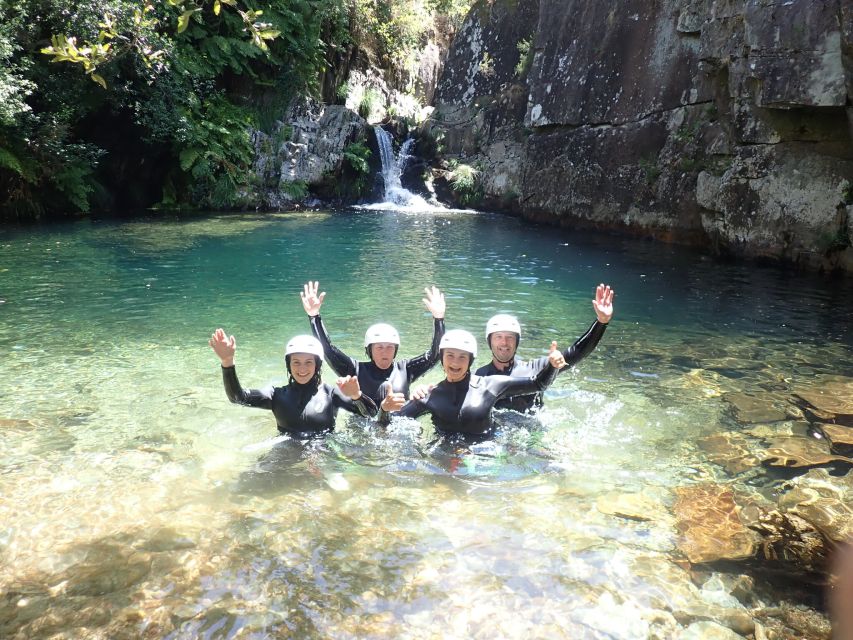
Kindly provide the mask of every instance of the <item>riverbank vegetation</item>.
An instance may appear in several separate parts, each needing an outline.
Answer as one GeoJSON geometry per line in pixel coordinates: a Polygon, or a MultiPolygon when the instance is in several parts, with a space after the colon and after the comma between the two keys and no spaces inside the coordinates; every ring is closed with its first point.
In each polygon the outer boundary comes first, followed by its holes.
{"type": "Polygon", "coordinates": [[[251,205],[245,198],[252,184],[252,129],[271,131],[295,95],[309,95],[332,102],[349,66],[360,50],[369,48],[373,62],[387,69],[404,64],[437,22],[460,24],[470,0],[259,0],[250,4],[243,0],[120,0],[67,2],[63,0],[0,0],[0,220],[27,220],[102,211],[117,212],[155,207],[230,209],[251,205]]]}

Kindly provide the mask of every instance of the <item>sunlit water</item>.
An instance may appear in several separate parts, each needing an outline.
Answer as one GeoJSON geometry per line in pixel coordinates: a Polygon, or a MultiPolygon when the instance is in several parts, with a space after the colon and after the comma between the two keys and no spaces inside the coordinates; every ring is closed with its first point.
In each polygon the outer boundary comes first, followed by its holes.
{"type": "MultiPolygon", "coordinates": [[[[694,620],[743,606],[713,582],[691,581],[676,549],[677,534],[666,512],[675,486],[731,478],[697,449],[697,438],[737,427],[724,396],[727,392],[775,393],[821,373],[853,375],[853,286],[767,267],[719,264],[688,250],[603,236],[581,236],[488,214],[356,212],[253,215],[120,223],[96,222],[0,232],[0,349],[4,355],[0,411],[0,637],[195,638],[666,638],[694,620]],[[430,344],[432,321],[420,302],[424,287],[435,284],[448,294],[448,328],[468,328],[481,338],[486,319],[496,312],[516,313],[523,323],[522,356],[541,356],[552,339],[567,347],[594,319],[590,300],[599,281],[617,290],[615,319],[596,351],[549,390],[544,411],[535,419],[504,413],[498,438],[464,451],[436,442],[428,419],[396,423],[384,431],[341,413],[334,435],[306,445],[278,437],[271,413],[229,405],[207,337],[219,325],[237,337],[239,377],[246,387],[286,382],[282,352],[287,338],[310,329],[297,294],[306,279],[317,279],[327,294],[322,314],[337,346],[358,357],[364,329],[375,321],[391,322],[402,331],[401,356],[420,354],[430,344]],[[596,507],[602,496],[639,493],[661,506],[661,515],[644,522],[607,515],[596,507]]],[[[441,379],[439,366],[425,380],[441,379]]]]}

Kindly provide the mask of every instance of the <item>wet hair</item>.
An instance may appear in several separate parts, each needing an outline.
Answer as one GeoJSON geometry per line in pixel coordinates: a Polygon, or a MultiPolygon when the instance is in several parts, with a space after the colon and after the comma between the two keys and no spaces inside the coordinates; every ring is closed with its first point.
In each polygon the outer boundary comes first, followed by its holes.
{"type": "MultiPolygon", "coordinates": [[[[321,369],[323,362],[319,356],[312,354],[307,354],[313,356],[315,363],[315,373],[312,379],[309,383],[314,383],[315,385],[319,385],[321,378],[321,369]]],[[[289,384],[298,384],[293,377],[291,370],[291,358],[292,354],[285,355],[286,367],[289,377],[289,384]]]]}

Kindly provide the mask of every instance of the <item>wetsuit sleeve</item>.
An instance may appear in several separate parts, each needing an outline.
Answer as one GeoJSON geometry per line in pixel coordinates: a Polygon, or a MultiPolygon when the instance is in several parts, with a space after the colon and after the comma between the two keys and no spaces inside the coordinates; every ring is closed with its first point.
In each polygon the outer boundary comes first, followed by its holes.
{"type": "Polygon", "coordinates": [[[342,392],[335,385],[332,392],[335,406],[367,418],[371,418],[375,417],[378,411],[377,406],[371,398],[364,393],[356,400],[353,400],[342,392]]]}
{"type": "Polygon", "coordinates": [[[425,402],[417,400],[410,400],[397,412],[390,413],[383,410],[380,407],[377,419],[378,424],[386,425],[389,423],[392,416],[399,416],[411,418],[416,418],[423,415],[429,411],[428,407],[425,402]]]}
{"type": "Polygon", "coordinates": [[[519,378],[507,376],[492,376],[484,378],[493,388],[491,389],[498,399],[509,396],[528,394],[544,391],[554,380],[558,372],[550,363],[546,358],[545,364],[539,372],[534,376],[523,378],[519,378]]]}
{"type": "MultiPolygon", "coordinates": [[[[603,336],[608,324],[601,323],[596,320],[582,336],[577,339],[575,343],[563,351],[563,355],[566,363],[558,372],[559,373],[566,371],[579,362],[593,351],[603,336]]],[[[526,366],[531,370],[538,373],[549,363],[547,355],[526,362],[526,366]]]]}
{"type": "Polygon", "coordinates": [[[430,349],[426,352],[416,357],[409,360],[406,365],[407,378],[410,383],[423,375],[436,364],[439,358],[439,346],[442,338],[445,332],[445,325],[443,317],[442,319],[434,319],[434,330],[432,343],[430,349]]]}
{"type": "Polygon", "coordinates": [[[272,410],[272,388],[263,390],[251,389],[243,389],[240,384],[236,373],[236,369],[233,365],[232,367],[222,367],[222,373],[226,394],[230,402],[241,405],[272,410]]]}
{"type": "Polygon", "coordinates": [[[357,375],[357,362],[332,345],[327,331],[319,314],[309,318],[313,334],[321,343],[323,347],[326,360],[338,376],[357,375]]]}
{"type": "Polygon", "coordinates": [[[607,328],[608,324],[602,323],[596,320],[589,328],[576,342],[563,352],[564,358],[567,365],[560,370],[562,371],[576,364],[592,352],[598,344],[607,328]]]}

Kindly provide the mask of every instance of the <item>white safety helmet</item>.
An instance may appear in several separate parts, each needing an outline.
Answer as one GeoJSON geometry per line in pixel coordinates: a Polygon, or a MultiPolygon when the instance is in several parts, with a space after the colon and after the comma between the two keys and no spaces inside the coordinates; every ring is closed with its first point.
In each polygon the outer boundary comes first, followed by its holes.
{"type": "Polygon", "coordinates": [[[393,326],[383,323],[377,323],[369,327],[365,333],[364,346],[366,348],[370,345],[376,343],[391,343],[398,346],[400,345],[400,339],[399,334],[393,326]]]}
{"type": "Polygon", "coordinates": [[[521,327],[516,317],[506,314],[498,314],[493,316],[488,320],[485,333],[487,344],[490,344],[490,337],[493,333],[501,331],[512,332],[517,335],[517,341],[520,342],[521,334],[521,327]]]}
{"type": "Polygon", "coordinates": [[[285,353],[286,357],[296,353],[305,353],[314,355],[318,357],[322,360],[324,356],[323,348],[319,340],[313,336],[309,335],[299,335],[294,337],[287,343],[285,353]]]}
{"type": "Polygon", "coordinates": [[[476,340],[470,332],[463,330],[454,329],[446,332],[440,341],[439,350],[449,348],[456,349],[470,353],[473,360],[477,355],[477,345],[476,340]]]}

